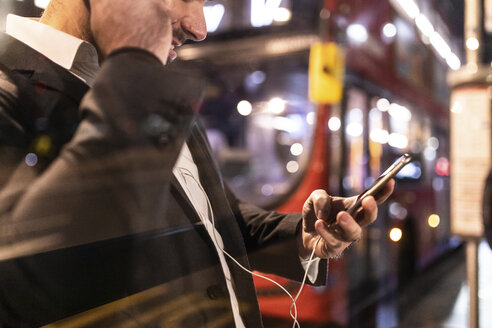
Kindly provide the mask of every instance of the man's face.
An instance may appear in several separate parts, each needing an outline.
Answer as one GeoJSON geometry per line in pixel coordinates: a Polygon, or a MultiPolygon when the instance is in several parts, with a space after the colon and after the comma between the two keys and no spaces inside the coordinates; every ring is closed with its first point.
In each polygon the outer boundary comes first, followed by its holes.
{"type": "Polygon", "coordinates": [[[207,29],[203,9],[205,0],[167,0],[169,1],[173,34],[172,44],[168,60],[173,61],[177,56],[175,49],[183,44],[187,40],[200,41],[204,40],[207,34],[207,29]]]}

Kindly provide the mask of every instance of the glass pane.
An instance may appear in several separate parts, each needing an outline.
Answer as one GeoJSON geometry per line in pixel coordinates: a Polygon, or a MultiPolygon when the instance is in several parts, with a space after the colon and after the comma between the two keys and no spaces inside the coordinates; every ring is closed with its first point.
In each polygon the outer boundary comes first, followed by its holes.
{"type": "Polygon", "coordinates": [[[241,69],[230,67],[214,75],[215,85],[223,85],[214,88],[216,95],[207,99],[201,114],[205,122],[209,138],[226,181],[239,198],[266,207],[275,203],[288,194],[301,177],[305,167],[308,163],[314,126],[316,106],[307,99],[307,69],[301,60],[285,59],[280,62],[266,62],[250,70],[241,69]],[[233,83],[231,79],[230,71],[235,71],[233,83]]]}

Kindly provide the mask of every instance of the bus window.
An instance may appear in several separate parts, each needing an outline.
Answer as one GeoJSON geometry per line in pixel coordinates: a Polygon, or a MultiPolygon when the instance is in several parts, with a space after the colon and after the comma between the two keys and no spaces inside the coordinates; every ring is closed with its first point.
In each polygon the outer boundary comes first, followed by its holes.
{"type": "Polygon", "coordinates": [[[222,87],[212,88],[219,91],[206,99],[201,115],[205,123],[209,139],[227,183],[239,198],[270,209],[286,198],[301,179],[309,160],[317,106],[307,100],[307,71],[303,64],[299,64],[292,60],[285,60],[280,63],[276,62],[265,63],[250,70],[230,68],[227,72],[235,71],[234,81],[231,83],[231,74],[214,74],[213,84],[217,86],[222,82],[222,87]],[[220,75],[229,81],[216,82],[220,75]]]}

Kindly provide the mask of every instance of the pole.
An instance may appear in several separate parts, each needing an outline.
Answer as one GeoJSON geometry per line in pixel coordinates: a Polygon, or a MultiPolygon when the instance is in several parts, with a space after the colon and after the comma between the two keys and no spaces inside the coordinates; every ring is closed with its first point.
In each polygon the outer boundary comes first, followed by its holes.
{"type": "Polygon", "coordinates": [[[480,62],[480,51],[482,47],[482,28],[481,24],[482,20],[482,0],[465,0],[465,27],[466,61],[468,65],[472,65],[477,66],[480,62]],[[469,43],[471,39],[475,39],[478,43],[478,48],[470,48],[469,43]]]}
{"type": "Polygon", "coordinates": [[[481,41],[482,43],[481,32],[481,19],[482,13],[481,4],[482,0],[465,0],[465,14],[464,29],[466,48],[466,60],[468,65],[472,65],[477,66],[480,62],[480,49],[482,48],[481,41]],[[470,48],[468,45],[468,40],[475,39],[479,44],[478,48],[470,48]]]}
{"type": "Polygon", "coordinates": [[[478,239],[473,238],[466,241],[466,260],[467,276],[469,288],[469,328],[479,328],[479,305],[478,288],[479,284],[478,267],[478,239]]]}
{"type": "MultiPolygon", "coordinates": [[[[478,66],[480,63],[480,52],[482,39],[481,38],[481,18],[482,14],[481,5],[482,0],[466,0],[465,3],[465,30],[464,28],[465,38],[466,59],[468,67],[474,67],[478,72],[478,66]],[[478,40],[478,47],[474,48],[470,47],[468,41],[472,39],[478,40]]],[[[479,328],[479,300],[478,293],[479,283],[478,270],[479,266],[478,261],[478,238],[472,238],[467,240],[466,247],[466,257],[467,277],[469,288],[469,328],[479,328]]]]}

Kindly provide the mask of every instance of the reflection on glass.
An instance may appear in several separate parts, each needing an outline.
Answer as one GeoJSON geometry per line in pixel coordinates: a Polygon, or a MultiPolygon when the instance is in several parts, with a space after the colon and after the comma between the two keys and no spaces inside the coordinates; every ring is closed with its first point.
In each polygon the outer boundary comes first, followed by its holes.
{"type": "MultiPolygon", "coordinates": [[[[209,84],[200,113],[219,167],[226,182],[239,199],[267,208],[273,208],[281,204],[295,188],[304,175],[310,158],[317,113],[317,105],[308,101],[308,53],[288,57],[267,59],[259,59],[250,65],[231,63],[210,67],[206,74],[209,84]]],[[[290,1],[282,1],[281,7],[291,3],[290,1]]],[[[223,1],[227,9],[231,2],[223,1]]]]}
{"type": "MultiPolygon", "coordinates": [[[[237,195],[242,199],[267,207],[276,200],[285,196],[300,177],[309,160],[309,151],[314,129],[314,122],[309,122],[315,118],[315,106],[306,99],[285,94],[282,98],[278,97],[250,102],[242,99],[237,105],[237,114],[235,120],[238,127],[231,132],[236,138],[231,140],[221,130],[228,127],[222,124],[222,129],[208,127],[207,132],[213,149],[216,154],[222,171],[227,182],[237,195]]],[[[220,121],[225,119],[218,113],[213,118],[220,121]]],[[[207,116],[206,121],[213,120],[207,116]]]]}
{"type": "Polygon", "coordinates": [[[287,192],[289,187],[294,181],[292,176],[301,173],[301,167],[307,163],[308,155],[305,150],[310,144],[314,126],[307,124],[307,114],[312,112],[313,106],[306,101],[290,101],[277,98],[266,102],[260,101],[252,104],[253,108],[252,114],[245,118],[246,142],[244,151],[248,153],[249,162],[241,173],[246,179],[242,181],[241,187],[234,185],[234,178],[231,187],[237,191],[240,197],[253,200],[258,204],[264,204],[287,192]]]}

